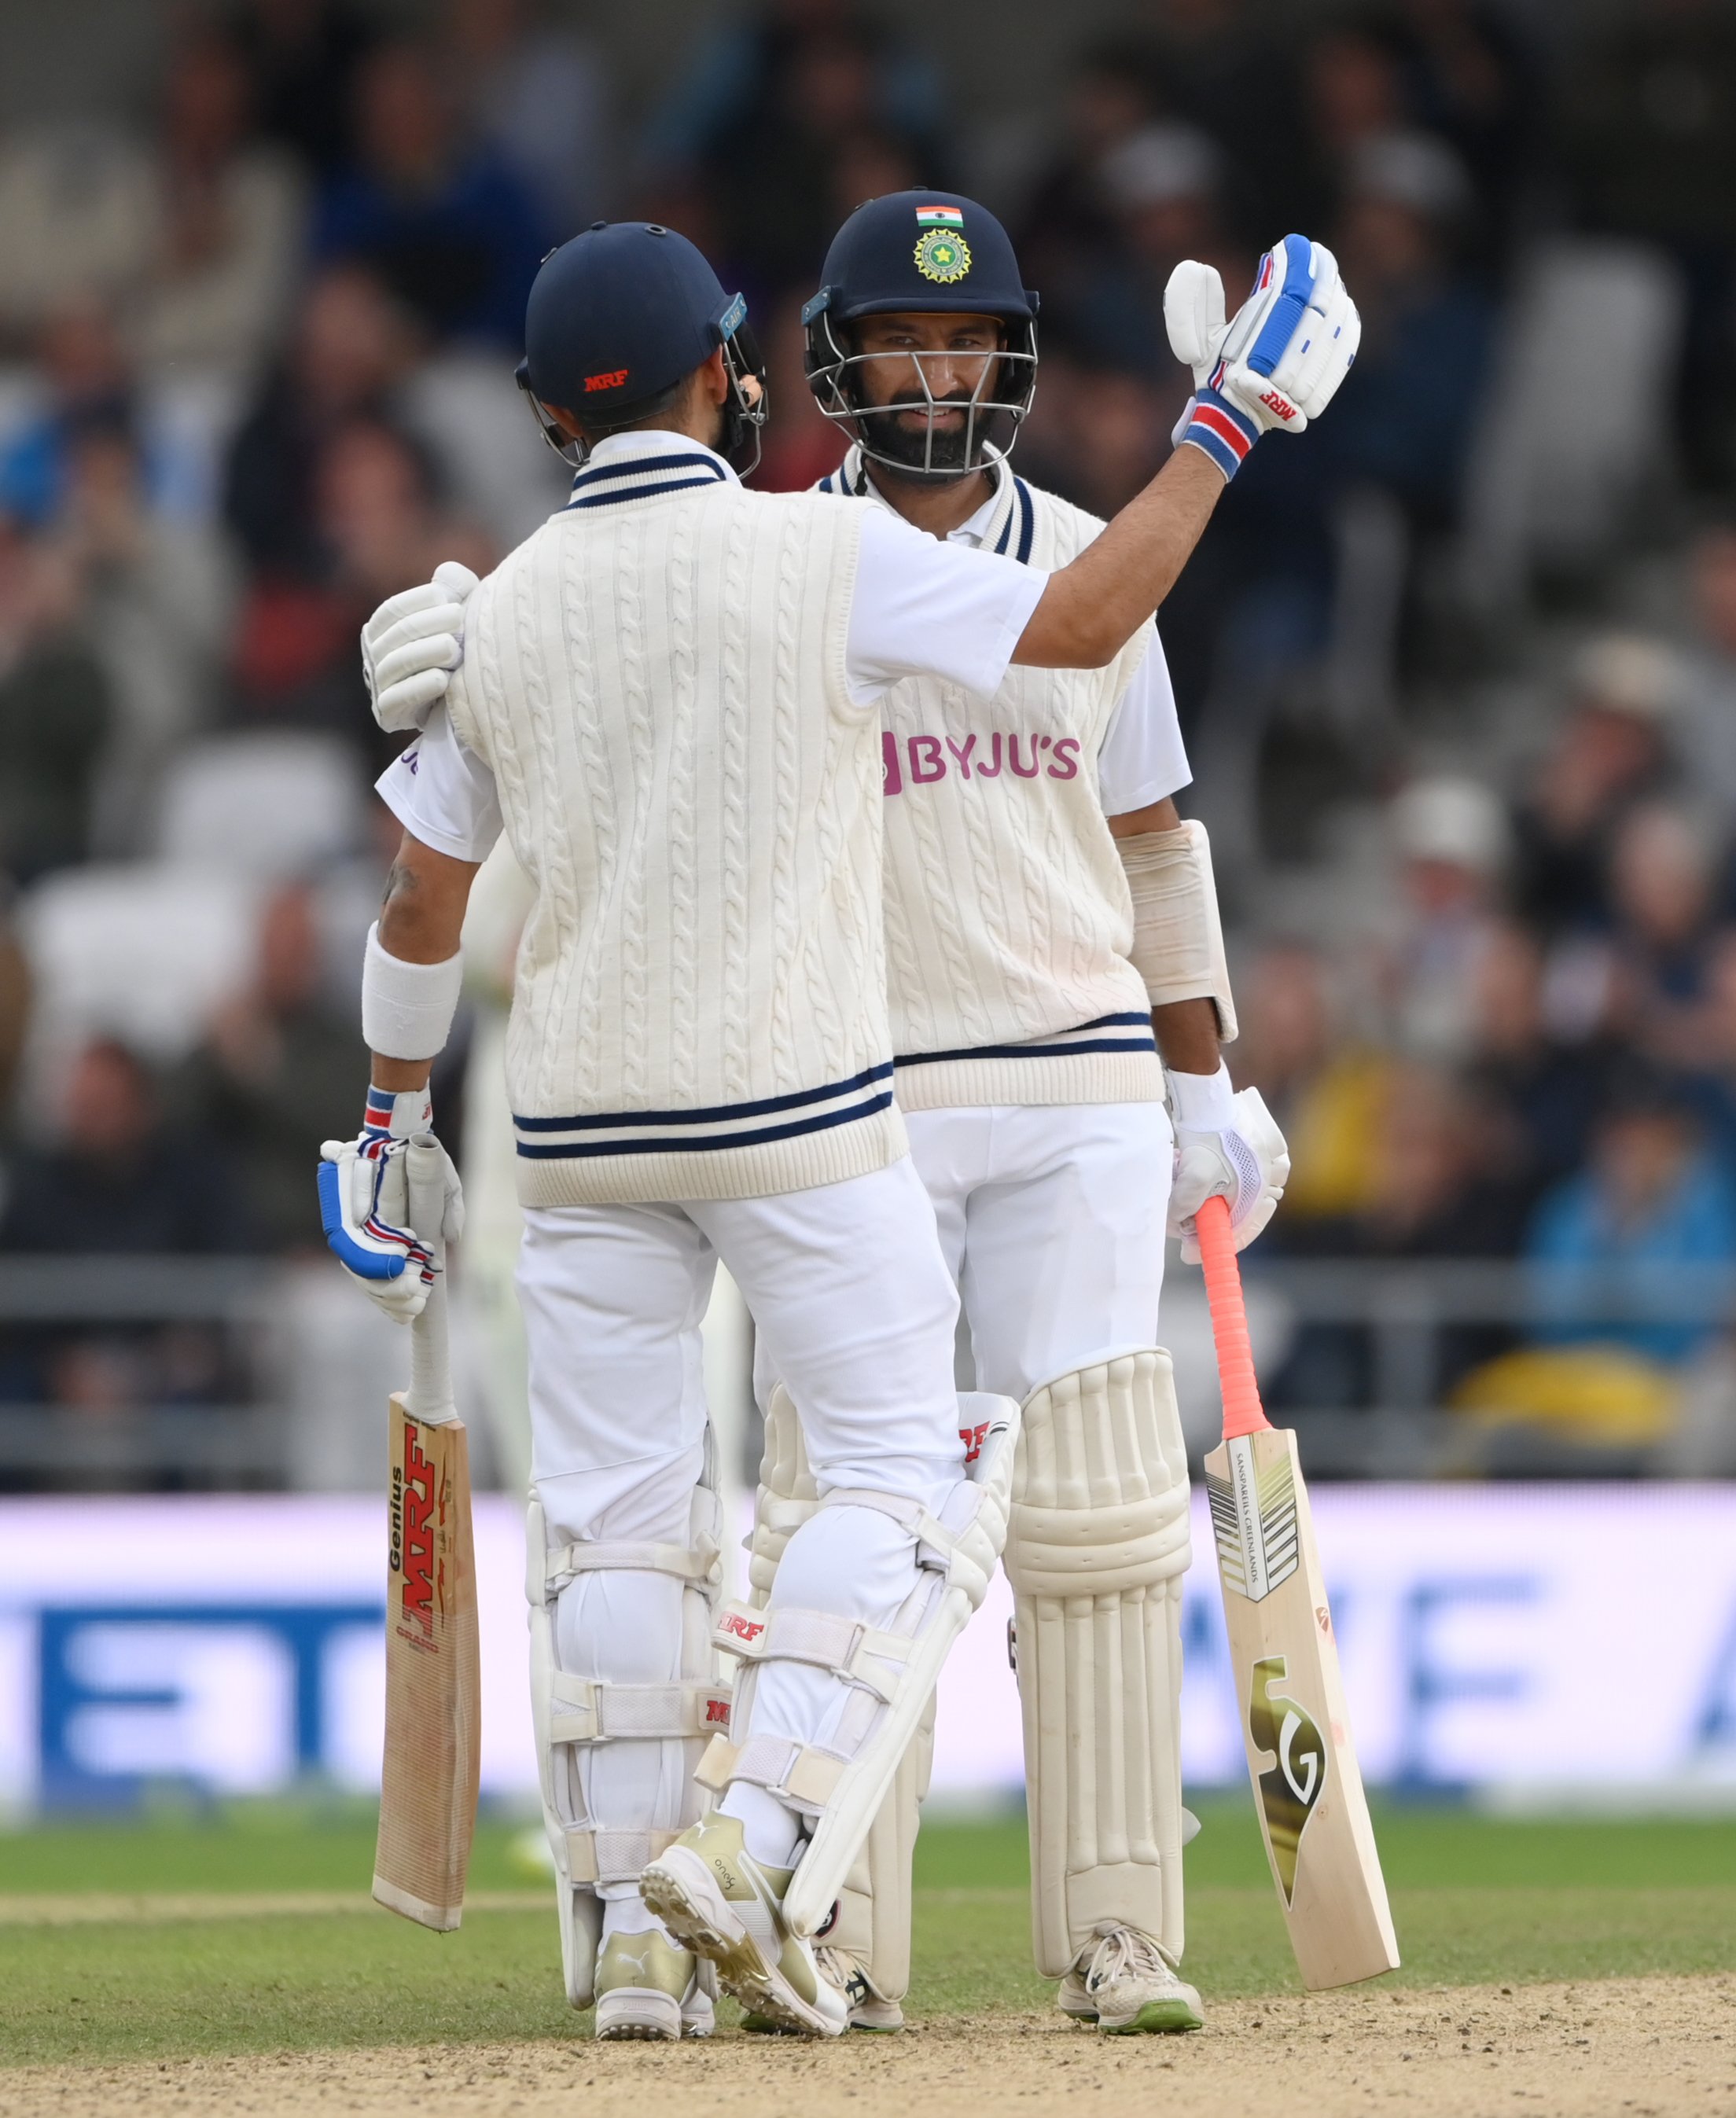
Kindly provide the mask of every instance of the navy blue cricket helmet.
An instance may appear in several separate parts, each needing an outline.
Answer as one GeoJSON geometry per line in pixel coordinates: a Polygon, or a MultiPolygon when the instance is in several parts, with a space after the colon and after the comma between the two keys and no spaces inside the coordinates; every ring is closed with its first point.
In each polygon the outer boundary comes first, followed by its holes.
{"type": "Polygon", "coordinates": [[[1035,382],[1037,295],[1025,287],[1011,240],[995,216],[978,203],[957,193],[919,189],[887,195],[859,206],[839,230],[827,253],[820,290],[804,307],[807,374],[816,400],[826,416],[850,428],[866,456],[905,474],[954,479],[1007,452],[1031,404],[1035,382]],[[864,355],[851,326],[863,317],[893,313],[987,315],[1001,321],[1003,345],[965,400],[969,415],[961,432],[936,432],[933,421],[937,402],[928,386],[926,363],[950,357],[915,351],[864,355]],[[911,364],[921,392],[868,409],[861,385],[868,362],[891,358],[911,364]],[[923,433],[899,426],[900,414],[927,414],[923,433]]]}
{"type": "Polygon", "coordinates": [[[582,463],[586,445],[567,441],[541,408],[551,405],[572,414],[594,436],[632,426],[647,408],[723,347],[733,386],[725,412],[724,453],[745,470],[757,461],[766,406],[763,363],[746,321],[745,298],[727,294],[704,255],[686,238],[657,224],[599,222],[545,257],[530,293],[525,317],[525,356],[516,374],[545,437],[567,462],[582,463]]]}

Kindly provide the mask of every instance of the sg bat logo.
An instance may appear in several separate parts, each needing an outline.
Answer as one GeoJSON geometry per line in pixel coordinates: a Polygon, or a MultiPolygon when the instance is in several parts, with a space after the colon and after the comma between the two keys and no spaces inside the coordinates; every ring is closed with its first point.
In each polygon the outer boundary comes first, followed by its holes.
{"type": "Polygon", "coordinates": [[[1248,1727],[1256,1750],[1275,1759],[1272,1765],[1258,1773],[1257,1781],[1271,1850],[1287,1908],[1293,1901],[1301,1837],[1320,1797],[1327,1775],[1327,1751],[1320,1728],[1304,1707],[1274,1689],[1287,1679],[1287,1658],[1280,1655],[1257,1659],[1252,1667],[1248,1727]]]}

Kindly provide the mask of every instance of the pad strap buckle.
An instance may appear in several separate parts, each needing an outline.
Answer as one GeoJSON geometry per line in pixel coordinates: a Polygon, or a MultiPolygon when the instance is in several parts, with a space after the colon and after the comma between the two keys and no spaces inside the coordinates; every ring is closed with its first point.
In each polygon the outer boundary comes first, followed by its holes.
{"type": "Polygon", "coordinates": [[[655,1686],[610,1683],[556,1672],[550,1677],[549,1741],[558,1743],[593,1743],[625,1739],[689,1739],[712,1734],[728,1727],[731,1699],[729,1686],[690,1681],[655,1686]]]}
{"type": "Polygon", "coordinates": [[[698,1783],[719,1794],[738,1781],[754,1785],[806,1810],[821,1811],[832,1797],[848,1761],[836,1755],[774,1735],[760,1735],[738,1746],[720,1736],[712,1739],[694,1776],[698,1783]]]}
{"type": "Polygon", "coordinates": [[[713,1632],[714,1646],[752,1665],[774,1660],[795,1662],[822,1668],[849,1684],[863,1688],[883,1703],[890,1700],[913,1648],[911,1639],[841,1616],[785,1606],[764,1610],[731,1602],[723,1607],[713,1632]]]}
{"type": "Polygon", "coordinates": [[[550,1602],[571,1582],[586,1572],[622,1571],[654,1571],[676,1578],[712,1595],[720,1591],[722,1582],[721,1553],[711,1538],[700,1538],[693,1548],[652,1542],[572,1542],[528,1556],[527,1596],[531,1602],[550,1602]]]}
{"type": "Polygon", "coordinates": [[[569,1883],[595,1888],[637,1881],[646,1867],[681,1835],[678,1830],[640,1829],[595,1829],[575,1828],[564,1831],[569,1883]]]}

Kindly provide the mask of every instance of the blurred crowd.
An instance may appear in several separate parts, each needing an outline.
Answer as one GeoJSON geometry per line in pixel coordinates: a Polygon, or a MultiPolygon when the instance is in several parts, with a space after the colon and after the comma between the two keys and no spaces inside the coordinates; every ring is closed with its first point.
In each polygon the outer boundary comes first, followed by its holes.
{"type": "MultiPolygon", "coordinates": [[[[860,199],[919,182],[970,190],[1003,213],[1041,302],[1041,376],[1018,467],[1086,506],[1113,512],[1162,464],[1187,384],[1164,340],[1162,289],[1183,257],[1218,264],[1234,300],[1263,246],[1299,226],[1334,244],[1365,319],[1362,357],[1328,420],[1252,458],[1164,615],[1163,629],[1235,938],[1245,1034],[1232,1057],[1289,1129],[1296,1175],[1269,1249],[1313,1256],[1529,1260],[1562,1274],[1736,1261],[1736,401],[1722,385],[1736,353],[1736,5],[1730,0],[1395,0],[1308,9],[1248,0],[1124,0],[1113,26],[1002,113],[873,0],[762,0],[696,10],[648,108],[622,90],[616,25],[586,7],[510,0],[215,0],[166,11],[158,68],[137,107],[0,132],[0,1244],[7,1251],[301,1252],[317,1246],[310,1151],[354,1126],[363,1078],[352,997],[359,940],[391,835],[367,787],[389,755],[368,720],[354,641],[373,604],[450,557],[484,570],[558,501],[562,483],[511,389],[525,291],[543,252],[599,215],[646,215],[689,232],[748,295],[769,358],[774,409],[759,482],[793,489],[831,469],[842,445],[805,390],[800,312],[835,226],[860,199]]],[[[1655,1437],[1720,1342],[1710,1321],[1576,1320],[1569,1302],[1553,1324],[1456,1334],[1440,1382],[1469,1412],[1546,1419],[1589,1340],[1606,1439],[1655,1437]]],[[[0,1347],[0,1401],[72,1404],[226,1392],[234,1380],[144,1331],[104,1342],[14,1330],[0,1347]]],[[[1367,1334],[1322,1328],[1299,1334],[1276,1395],[1305,1408],[1368,1401],[1367,1334]]]]}

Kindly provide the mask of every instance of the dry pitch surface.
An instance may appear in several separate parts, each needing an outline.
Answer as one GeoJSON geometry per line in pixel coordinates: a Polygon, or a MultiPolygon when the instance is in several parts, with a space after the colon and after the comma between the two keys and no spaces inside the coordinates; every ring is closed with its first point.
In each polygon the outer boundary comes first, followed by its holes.
{"type": "Polygon", "coordinates": [[[95,2118],[95,2114],[400,2112],[409,2106],[459,2118],[581,2111],[589,2118],[640,2118],[674,2107],[723,2115],[799,2111],[803,2118],[856,2118],[866,2111],[919,2111],[942,2118],[994,2108],[1039,2114],[1151,2108],[1197,2118],[1244,2118],[1279,2102],[1316,2118],[1392,2111],[1456,2118],[1529,2109],[1568,2118],[1627,2113],[1636,2118],[1717,2118],[1736,2111],[1736,1977],[1717,1975],[1510,1988],[1465,1987],[1393,1993],[1371,1991],[1216,2004],[1206,2032],[1182,2038],[1108,2039],[1044,2015],[939,2020],[896,2038],[855,2037],[826,2046],[726,2032],[708,2044],[675,2047],[576,2043],[359,2051],[71,2069],[28,2069],[3,2078],[0,2108],[12,2118],[95,2118]]]}
{"type": "Polygon", "coordinates": [[[1189,1968],[1206,1992],[1207,2030],[1183,2038],[1107,2039],[1060,2019],[1029,1968],[1022,1826],[934,1827],[919,1847],[915,2027],[907,2036],[822,2045],[746,2037],[728,2027],[710,2045],[597,2046],[560,2000],[547,1889],[514,1868],[507,1829],[484,1828],[463,1931],[436,1938],[368,1906],[368,1820],[268,1815],[0,1834],[0,2118],[336,2112],[664,2118],[678,2108],[720,2118],[945,2118],[954,2112],[1151,2112],[1155,2118],[1261,2118],[1279,2098],[1308,2118],[1365,2112],[1468,2118],[1530,2110],[1572,2118],[1736,2118],[1736,1833],[1728,1822],[1488,1821],[1463,1813],[1384,1810],[1379,1824],[1406,1967],[1381,1986],[1309,1997],[1299,1993],[1248,1805],[1219,1805],[1189,1855],[1189,1968]]]}

